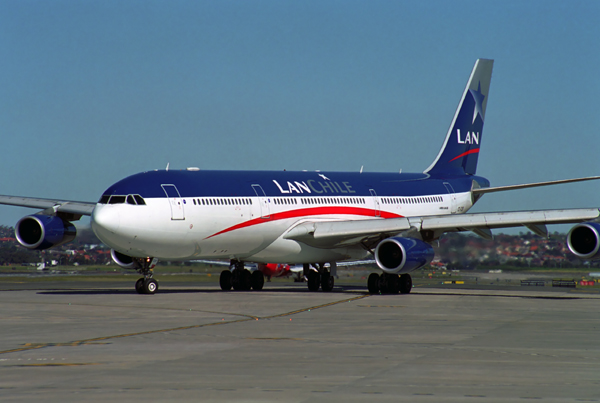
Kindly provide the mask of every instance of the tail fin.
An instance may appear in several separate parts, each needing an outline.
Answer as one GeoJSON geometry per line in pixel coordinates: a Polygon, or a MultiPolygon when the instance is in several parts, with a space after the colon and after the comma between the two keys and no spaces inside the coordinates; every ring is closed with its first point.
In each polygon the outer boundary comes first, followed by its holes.
{"type": "Polygon", "coordinates": [[[446,136],[444,144],[434,162],[423,172],[435,175],[442,174],[475,175],[481,142],[486,108],[492,72],[493,60],[479,59],[476,62],[453,119],[452,123],[446,136]]]}

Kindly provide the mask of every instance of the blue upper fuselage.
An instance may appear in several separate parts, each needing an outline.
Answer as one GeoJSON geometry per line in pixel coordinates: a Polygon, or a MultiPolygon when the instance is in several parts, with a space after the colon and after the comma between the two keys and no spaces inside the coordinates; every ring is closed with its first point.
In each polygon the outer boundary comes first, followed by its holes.
{"type": "Polygon", "coordinates": [[[368,173],[346,172],[282,171],[246,171],[156,170],[136,174],[123,179],[108,188],[103,195],[119,195],[138,194],[145,198],[161,198],[166,196],[161,185],[170,184],[175,185],[181,197],[252,197],[257,195],[252,185],[260,185],[268,197],[293,196],[373,196],[372,190],[379,196],[417,196],[446,194],[450,191],[443,183],[449,183],[456,194],[472,190],[474,180],[481,187],[489,187],[489,181],[482,177],[466,175],[435,177],[424,173],[368,173]]]}

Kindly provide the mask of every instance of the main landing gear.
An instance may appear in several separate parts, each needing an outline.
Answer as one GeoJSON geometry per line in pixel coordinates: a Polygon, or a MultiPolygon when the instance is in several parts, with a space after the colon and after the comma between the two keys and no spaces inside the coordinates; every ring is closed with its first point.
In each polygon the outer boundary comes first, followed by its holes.
{"type": "Polygon", "coordinates": [[[336,274],[336,267],[335,262],[331,264],[331,271],[323,265],[325,264],[314,264],[312,269],[309,264],[304,264],[303,271],[306,278],[309,291],[315,292],[319,290],[319,286],[324,292],[329,292],[333,290],[334,284],[334,277],[336,274]]]}
{"type": "Polygon", "coordinates": [[[138,272],[145,277],[138,279],[135,285],[135,290],[140,294],[153,294],[159,289],[158,283],[153,277],[152,269],[157,265],[158,259],[154,258],[146,258],[142,259],[133,259],[136,263],[137,268],[138,272]]]}
{"type": "Polygon", "coordinates": [[[384,273],[380,275],[376,273],[371,273],[368,278],[368,291],[372,294],[395,294],[399,293],[406,294],[410,293],[412,288],[412,277],[408,274],[404,274],[400,275],[396,274],[384,273]]]}
{"type": "Polygon", "coordinates": [[[259,291],[263,289],[264,283],[264,274],[259,270],[251,272],[245,268],[243,262],[235,261],[231,261],[231,265],[232,269],[222,271],[219,280],[220,286],[223,291],[230,291],[232,288],[237,291],[248,291],[252,290],[259,291]]]}

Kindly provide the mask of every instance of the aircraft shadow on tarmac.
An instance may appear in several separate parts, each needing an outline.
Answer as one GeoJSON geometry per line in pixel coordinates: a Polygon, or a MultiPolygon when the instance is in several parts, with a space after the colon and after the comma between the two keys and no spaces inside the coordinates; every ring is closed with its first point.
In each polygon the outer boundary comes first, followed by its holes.
{"type": "MultiPolygon", "coordinates": [[[[55,288],[46,290],[38,290],[37,294],[46,295],[117,295],[138,294],[134,289],[80,289],[59,289],[55,288]]],[[[226,292],[235,294],[240,293],[262,294],[269,293],[283,293],[312,294],[314,293],[303,287],[278,287],[274,288],[270,288],[259,291],[230,291],[226,292]]],[[[163,294],[202,294],[225,293],[219,289],[162,288],[157,291],[156,295],[163,294]]],[[[351,286],[336,286],[333,290],[329,292],[331,294],[342,293],[350,291],[367,293],[366,287],[351,286]]]]}

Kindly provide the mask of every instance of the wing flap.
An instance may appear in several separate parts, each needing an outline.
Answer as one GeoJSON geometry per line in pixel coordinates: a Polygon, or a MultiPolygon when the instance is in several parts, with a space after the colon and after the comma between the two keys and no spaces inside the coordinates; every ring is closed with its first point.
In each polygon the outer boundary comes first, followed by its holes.
{"type": "Polygon", "coordinates": [[[305,222],[297,225],[288,231],[283,238],[299,241],[314,247],[330,248],[343,246],[357,244],[373,236],[379,237],[382,236],[386,237],[394,235],[411,228],[411,224],[407,218],[394,218],[390,219],[373,219],[346,221],[321,221],[305,222]]]}

